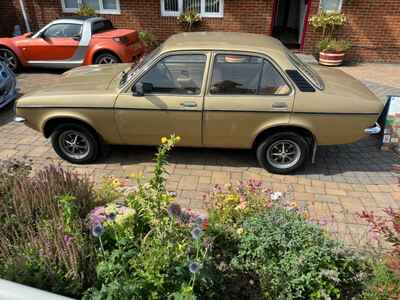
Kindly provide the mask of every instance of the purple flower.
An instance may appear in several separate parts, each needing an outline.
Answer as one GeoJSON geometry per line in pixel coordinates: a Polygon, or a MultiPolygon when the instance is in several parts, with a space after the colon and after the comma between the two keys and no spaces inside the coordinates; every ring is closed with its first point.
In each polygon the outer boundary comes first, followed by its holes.
{"type": "Polygon", "coordinates": [[[189,271],[194,274],[200,271],[202,267],[202,265],[196,262],[190,262],[189,267],[189,271]]]}
{"type": "Polygon", "coordinates": [[[101,237],[102,234],[103,236],[104,230],[104,226],[103,228],[102,224],[98,223],[96,224],[92,227],[92,235],[95,237],[101,237]]]}
{"type": "Polygon", "coordinates": [[[196,240],[200,238],[203,234],[203,230],[198,226],[197,226],[193,228],[191,232],[192,238],[196,240]]]}
{"type": "Polygon", "coordinates": [[[68,235],[64,235],[63,240],[66,247],[69,247],[73,239],[74,238],[68,235]]]}
{"type": "Polygon", "coordinates": [[[107,220],[112,222],[115,221],[115,220],[117,216],[118,215],[114,212],[110,212],[112,213],[109,213],[106,217],[107,220]]]}

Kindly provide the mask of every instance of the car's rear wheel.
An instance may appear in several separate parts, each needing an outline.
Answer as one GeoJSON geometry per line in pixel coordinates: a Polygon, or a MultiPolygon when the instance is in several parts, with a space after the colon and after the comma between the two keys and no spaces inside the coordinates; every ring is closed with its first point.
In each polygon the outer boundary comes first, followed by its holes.
{"type": "Polygon", "coordinates": [[[83,164],[92,162],[96,160],[100,151],[100,143],[97,137],[87,127],[80,125],[70,123],[72,124],[64,124],[56,127],[51,136],[51,142],[56,153],[62,158],[72,163],[79,164],[83,164]]]}
{"type": "Polygon", "coordinates": [[[6,64],[8,68],[15,72],[18,70],[19,66],[19,61],[17,57],[14,53],[14,52],[10,50],[7,48],[0,48],[0,61],[6,64]]]}
{"type": "Polygon", "coordinates": [[[286,174],[295,170],[302,166],[309,152],[309,146],[306,140],[299,134],[291,132],[283,132],[274,134],[264,140],[257,148],[257,158],[260,164],[267,170],[273,173],[286,174]]]}
{"type": "Polygon", "coordinates": [[[119,63],[120,61],[120,59],[115,55],[111,53],[102,53],[95,58],[94,63],[95,64],[112,64],[119,63]]]}

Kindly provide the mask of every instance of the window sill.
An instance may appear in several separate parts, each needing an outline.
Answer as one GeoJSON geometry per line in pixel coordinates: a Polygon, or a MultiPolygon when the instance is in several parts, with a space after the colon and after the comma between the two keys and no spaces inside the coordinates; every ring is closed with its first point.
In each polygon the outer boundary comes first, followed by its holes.
{"type": "MultiPolygon", "coordinates": [[[[120,15],[121,13],[121,11],[119,10],[99,10],[101,11],[96,10],[96,13],[102,15],[120,15]]],[[[78,11],[78,9],[63,9],[62,11],[65,13],[77,13],[78,11]]]]}

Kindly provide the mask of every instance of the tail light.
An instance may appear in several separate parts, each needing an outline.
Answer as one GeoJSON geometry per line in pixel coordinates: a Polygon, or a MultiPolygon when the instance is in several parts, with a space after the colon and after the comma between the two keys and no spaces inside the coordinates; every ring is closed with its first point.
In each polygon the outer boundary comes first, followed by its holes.
{"type": "Polygon", "coordinates": [[[114,41],[118,43],[126,45],[129,44],[130,41],[129,40],[126,36],[121,36],[123,37],[117,37],[113,38],[114,41]]]}

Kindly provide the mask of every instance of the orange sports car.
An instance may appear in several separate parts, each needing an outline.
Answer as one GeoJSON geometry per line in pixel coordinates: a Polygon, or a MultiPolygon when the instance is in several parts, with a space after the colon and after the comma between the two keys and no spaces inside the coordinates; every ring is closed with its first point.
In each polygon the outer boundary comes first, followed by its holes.
{"type": "Polygon", "coordinates": [[[101,64],[124,63],[132,61],[143,53],[143,47],[138,35],[138,31],[127,29],[115,29],[110,21],[104,18],[96,17],[67,17],[53,21],[36,33],[27,33],[23,35],[12,38],[0,38],[0,60],[6,63],[11,70],[15,71],[22,67],[32,66],[33,67],[39,67],[62,68],[67,69],[83,65],[96,64],[101,64]]]}

